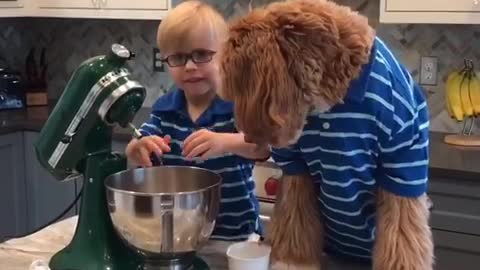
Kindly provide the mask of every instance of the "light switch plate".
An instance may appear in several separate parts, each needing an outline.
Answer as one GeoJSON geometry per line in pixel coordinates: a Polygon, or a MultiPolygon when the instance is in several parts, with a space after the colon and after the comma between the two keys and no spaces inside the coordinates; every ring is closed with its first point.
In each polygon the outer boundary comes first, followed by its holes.
{"type": "Polygon", "coordinates": [[[161,60],[161,56],[160,52],[158,48],[153,48],[153,70],[157,72],[165,72],[165,69],[164,64],[161,60]]]}
{"type": "Polygon", "coordinates": [[[436,57],[421,57],[420,72],[420,78],[419,83],[422,85],[436,85],[437,83],[438,71],[438,58],[436,57]]]}

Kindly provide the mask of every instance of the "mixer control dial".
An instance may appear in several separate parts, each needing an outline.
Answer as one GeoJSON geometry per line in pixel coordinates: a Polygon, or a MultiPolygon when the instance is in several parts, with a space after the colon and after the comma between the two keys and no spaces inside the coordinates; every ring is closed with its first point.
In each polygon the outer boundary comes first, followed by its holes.
{"type": "Polygon", "coordinates": [[[121,58],[129,59],[134,56],[133,55],[126,47],[120,44],[113,44],[112,47],[112,52],[117,56],[121,58]]]}

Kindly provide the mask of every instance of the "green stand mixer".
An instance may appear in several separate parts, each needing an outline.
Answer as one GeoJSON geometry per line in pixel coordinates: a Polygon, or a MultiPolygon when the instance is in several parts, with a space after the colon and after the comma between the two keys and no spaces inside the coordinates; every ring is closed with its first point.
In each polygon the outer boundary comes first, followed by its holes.
{"type": "Polygon", "coordinates": [[[106,270],[209,269],[206,263],[196,255],[196,250],[207,241],[213,230],[220,200],[220,176],[210,171],[195,168],[168,166],[132,169],[128,170],[126,157],[118,153],[113,153],[111,148],[114,125],[133,128],[134,137],[140,135],[131,122],[142,105],[146,95],[146,89],[132,78],[125,64],[134,55],[121,44],[114,44],[106,55],[96,56],[85,61],[75,70],[62,95],[45,124],[35,145],[37,156],[42,165],[59,180],[68,180],[80,175],[84,178],[81,204],[77,226],[72,241],[50,259],[49,267],[53,270],[106,270]],[[188,233],[177,224],[188,224],[188,233]]]}

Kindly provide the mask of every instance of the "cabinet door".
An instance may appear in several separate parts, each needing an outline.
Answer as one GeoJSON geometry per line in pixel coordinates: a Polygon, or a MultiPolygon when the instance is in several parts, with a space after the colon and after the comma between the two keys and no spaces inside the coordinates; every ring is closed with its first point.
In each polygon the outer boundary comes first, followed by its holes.
{"type": "Polygon", "coordinates": [[[101,4],[101,9],[113,9],[136,10],[166,10],[168,7],[168,0],[139,0],[135,1],[127,0],[98,0],[101,4]]]}
{"type": "Polygon", "coordinates": [[[38,7],[43,8],[55,8],[76,9],[82,9],[97,8],[98,6],[98,1],[101,1],[99,0],[71,0],[67,1],[63,0],[37,0],[38,2],[38,7]]]}
{"type": "Polygon", "coordinates": [[[27,229],[27,213],[26,190],[26,185],[24,173],[24,169],[23,138],[22,133],[12,133],[5,135],[0,135],[0,242],[10,237],[25,233],[27,229]]]}
{"type": "Polygon", "coordinates": [[[442,12],[467,12],[480,11],[480,0],[454,0],[456,1],[448,0],[420,0],[422,1],[414,0],[386,0],[386,11],[413,11],[442,12]]]}
{"type": "Polygon", "coordinates": [[[433,230],[433,234],[435,250],[436,263],[435,270],[450,270],[454,269],[469,270],[478,270],[480,263],[480,237],[470,235],[437,230],[433,230]]]}
{"type": "Polygon", "coordinates": [[[36,17],[48,17],[71,18],[87,18],[110,19],[146,19],[161,20],[167,14],[171,0],[139,0],[135,1],[127,0],[73,0],[69,1],[63,0],[33,0],[30,15],[36,17]]]}
{"type": "MultiPolygon", "coordinates": [[[[28,223],[30,232],[49,222],[56,217],[62,212],[74,201],[76,194],[76,185],[75,181],[64,182],[60,182],[53,177],[47,170],[42,167],[37,158],[35,152],[34,144],[39,134],[35,132],[24,132],[25,158],[25,167],[27,185],[28,207],[29,214],[28,223]]],[[[61,218],[69,217],[76,214],[75,206],[68,214],[61,218]]]]}
{"type": "Polygon", "coordinates": [[[434,204],[434,208],[431,217],[431,226],[436,229],[456,232],[480,236],[480,185],[477,180],[473,181],[458,179],[443,178],[432,176],[430,179],[429,190],[429,194],[434,204]]]}
{"type": "Polygon", "coordinates": [[[380,23],[401,23],[456,24],[480,24],[480,0],[420,0],[380,0],[380,23]]]}

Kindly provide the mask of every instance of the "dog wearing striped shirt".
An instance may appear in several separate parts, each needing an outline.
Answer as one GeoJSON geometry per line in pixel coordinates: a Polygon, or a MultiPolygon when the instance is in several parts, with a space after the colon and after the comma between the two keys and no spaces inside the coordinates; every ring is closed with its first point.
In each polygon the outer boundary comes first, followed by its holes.
{"type": "Polygon", "coordinates": [[[230,36],[223,50],[221,69],[223,80],[220,94],[223,98],[234,102],[236,125],[245,135],[245,140],[262,145],[267,144],[273,146],[273,156],[284,172],[267,241],[272,247],[272,267],[279,269],[320,269],[324,262],[323,250],[325,245],[348,258],[369,258],[373,270],[431,270],[434,263],[432,235],[429,223],[429,203],[426,191],[428,164],[428,117],[426,105],[420,90],[406,70],[395,58],[369,25],[367,19],[350,9],[325,0],[289,0],[253,10],[230,24],[230,36]],[[357,167],[347,163],[342,166],[328,163],[332,160],[356,162],[361,159],[371,161],[357,167]],[[352,128],[361,130],[371,125],[371,132],[346,132],[352,128]],[[356,145],[365,146],[364,149],[349,149],[356,145]],[[349,188],[350,197],[340,195],[349,188]],[[343,149],[326,148],[333,145],[343,149]],[[350,204],[358,201],[359,207],[350,204]],[[359,175],[358,180],[349,175],[359,175]]]}

